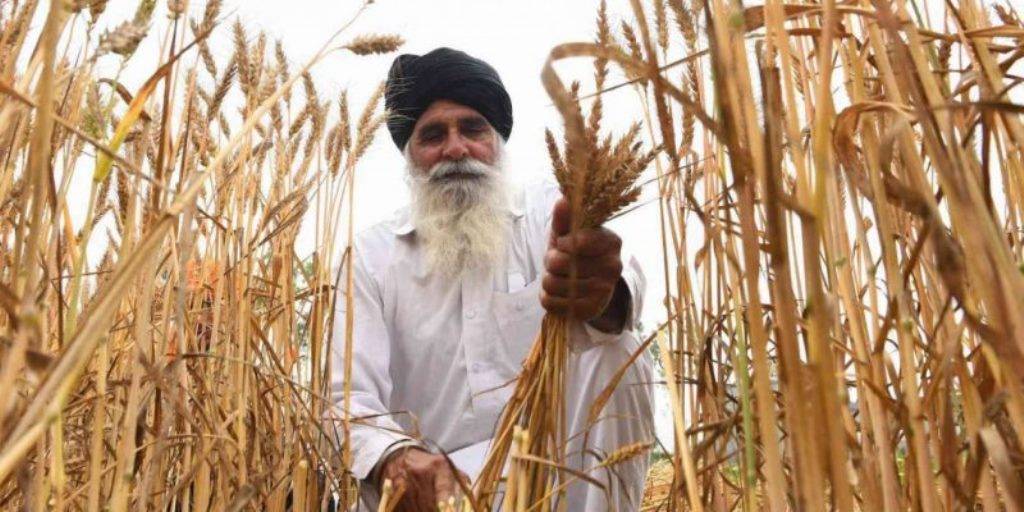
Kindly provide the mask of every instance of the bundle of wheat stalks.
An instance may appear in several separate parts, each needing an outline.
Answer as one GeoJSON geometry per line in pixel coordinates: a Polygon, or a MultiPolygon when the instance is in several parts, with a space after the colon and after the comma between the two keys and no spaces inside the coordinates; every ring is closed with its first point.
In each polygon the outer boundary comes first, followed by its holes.
{"type": "Polygon", "coordinates": [[[191,19],[186,2],[141,0],[132,19],[114,25],[105,18],[106,1],[0,2],[0,306],[0,509],[161,510],[320,509],[332,500],[352,502],[336,441],[342,428],[324,422],[330,378],[327,361],[334,296],[334,237],[356,165],[384,117],[377,112],[381,91],[370,97],[360,118],[352,120],[345,94],[333,102],[319,96],[309,71],[313,64],[339,48],[360,55],[393,51],[402,41],[394,36],[359,37],[345,45],[329,43],[305,65],[292,66],[281,45],[236,23],[227,35],[234,47],[228,62],[218,61],[210,42],[221,19],[219,0],[211,0],[191,19]],[[296,238],[306,212],[317,220],[317,253],[301,258],[296,238]],[[152,76],[136,90],[121,80],[133,68],[152,76]],[[159,45],[145,47],[149,32],[167,36],[159,45]],[[42,28],[29,25],[38,16],[46,20],[42,28]]]}
{"type": "MultiPolygon", "coordinates": [[[[475,487],[476,506],[485,511],[496,505],[496,492],[507,464],[508,469],[501,509],[511,511],[539,510],[546,511],[558,507],[567,485],[576,479],[560,473],[565,466],[566,434],[564,392],[566,367],[569,353],[569,320],[563,316],[547,313],[542,320],[541,331],[525,361],[510,400],[498,424],[487,460],[475,487]]],[[[588,117],[584,118],[579,99],[580,83],[575,81],[568,91],[553,69],[554,62],[571,55],[555,51],[545,65],[542,75],[543,84],[564,119],[564,143],[561,151],[551,131],[545,132],[555,177],[571,208],[571,234],[579,230],[598,227],[638,198],[640,193],[636,181],[656,155],[656,150],[644,151],[638,139],[642,125],[637,123],[615,140],[612,135],[601,136],[602,104],[600,97],[592,104],[588,117]]],[[[608,74],[608,59],[598,58],[595,62],[595,85],[601,89],[608,74]]],[[[623,453],[637,456],[647,451],[630,445],[624,452],[609,455],[610,465],[623,458],[623,453]]],[[[609,34],[602,7],[601,34],[609,34]]]]}

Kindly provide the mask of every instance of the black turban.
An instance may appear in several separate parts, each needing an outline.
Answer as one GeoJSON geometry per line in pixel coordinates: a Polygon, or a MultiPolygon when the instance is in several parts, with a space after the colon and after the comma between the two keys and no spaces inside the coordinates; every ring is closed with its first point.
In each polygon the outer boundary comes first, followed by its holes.
{"type": "Polygon", "coordinates": [[[510,99],[495,69],[485,62],[460,51],[447,48],[438,48],[422,56],[404,54],[397,57],[391,66],[386,85],[385,105],[389,112],[387,125],[393,140],[400,150],[404,148],[418,119],[435,100],[445,99],[472,108],[481,114],[506,141],[512,129],[512,108],[510,99]]]}

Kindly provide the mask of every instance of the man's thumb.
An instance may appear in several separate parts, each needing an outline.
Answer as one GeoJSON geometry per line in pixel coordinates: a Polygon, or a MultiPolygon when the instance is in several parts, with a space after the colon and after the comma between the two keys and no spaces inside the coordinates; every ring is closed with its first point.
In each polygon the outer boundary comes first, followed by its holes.
{"type": "Polygon", "coordinates": [[[552,215],[552,233],[554,237],[563,236],[568,234],[571,228],[571,206],[566,198],[560,197],[554,204],[552,215]]]}

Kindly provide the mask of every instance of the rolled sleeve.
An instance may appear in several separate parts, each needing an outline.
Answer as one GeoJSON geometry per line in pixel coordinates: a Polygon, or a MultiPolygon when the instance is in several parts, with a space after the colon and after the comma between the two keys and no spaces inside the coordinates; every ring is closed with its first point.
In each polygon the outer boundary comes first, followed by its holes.
{"type": "Polygon", "coordinates": [[[408,448],[418,448],[425,451],[429,451],[424,444],[416,440],[409,438],[395,441],[385,448],[379,455],[375,464],[366,479],[375,489],[380,487],[380,477],[383,470],[383,464],[385,460],[393,454],[401,450],[408,448]]]}
{"type": "Polygon", "coordinates": [[[623,270],[622,277],[626,284],[630,294],[630,304],[628,309],[629,313],[626,320],[624,329],[639,330],[639,324],[643,309],[643,300],[646,287],[646,280],[642,270],[638,261],[634,256],[630,256],[623,270]]]}
{"type": "Polygon", "coordinates": [[[372,433],[363,429],[373,429],[373,427],[353,425],[351,436],[353,444],[353,460],[351,469],[353,476],[361,480],[367,480],[371,475],[384,456],[394,451],[395,447],[419,443],[409,436],[393,431],[379,429],[372,433]]]}

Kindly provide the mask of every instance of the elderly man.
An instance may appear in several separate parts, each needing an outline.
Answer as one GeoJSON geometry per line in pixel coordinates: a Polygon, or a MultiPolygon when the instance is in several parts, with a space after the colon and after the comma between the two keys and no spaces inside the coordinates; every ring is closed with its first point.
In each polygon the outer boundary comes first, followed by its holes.
{"type": "Polygon", "coordinates": [[[639,346],[635,327],[640,311],[644,280],[634,259],[622,266],[619,236],[604,228],[579,232],[574,242],[569,235],[570,209],[554,185],[530,186],[512,193],[502,155],[512,127],[511,101],[496,71],[486,63],[459,51],[441,48],[421,56],[401,55],[391,67],[386,86],[386,105],[391,113],[387,126],[396,145],[404,153],[412,199],[409,206],[398,211],[394,219],[365,230],[355,240],[353,305],[340,298],[333,356],[333,399],[340,410],[343,400],[345,308],[353,307],[351,410],[352,473],[362,481],[364,506],[373,508],[382,482],[387,479],[404,490],[398,510],[436,510],[436,504],[459,492],[458,480],[477,471],[522,363],[538,332],[543,311],[571,316],[571,353],[566,387],[569,465],[594,477],[602,486],[580,481],[568,486],[566,511],[635,510],[641,499],[647,463],[642,457],[610,468],[593,469],[605,456],[625,444],[652,441],[651,364],[645,353],[632,363],[598,421],[587,424],[588,408],[639,346]],[[452,468],[441,452],[453,454],[459,468],[452,468]],[[569,276],[572,264],[577,270],[574,283],[569,276]]]}

